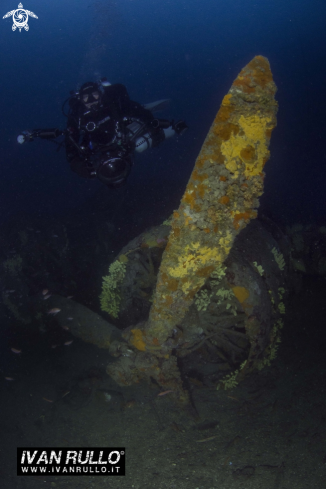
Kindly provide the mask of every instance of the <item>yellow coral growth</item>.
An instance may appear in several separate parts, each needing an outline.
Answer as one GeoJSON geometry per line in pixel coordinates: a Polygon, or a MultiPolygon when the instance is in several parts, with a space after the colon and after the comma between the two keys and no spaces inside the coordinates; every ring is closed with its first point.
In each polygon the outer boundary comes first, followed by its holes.
{"type": "Polygon", "coordinates": [[[235,296],[238,300],[241,303],[245,302],[245,301],[249,296],[250,295],[248,289],[244,288],[246,287],[238,286],[236,286],[232,288],[232,289],[235,296]]]}
{"type": "Polygon", "coordinates": [[[142,330],[138,329],[132,329],[131,331],[132,335],[130,341],[131,344],[136,348],[141,351],[145,351],[146,349],[146,347],[145,342],[143,338],[143,334],[142,330]]]}
{"type": "MultiPolygon", "coordinates": [[[[269,158],[269,153],[268,149],[269,139],[266,135],[267,130],[270,130],[274,123],[273,113],[270,117],[262,117],[258,115],[252,115],[249,117],[240,116],[239,123],[241,130],[236,136],[232,134],[228,141],[223,142],[221,146],[221,152],[227,158],[226,167],[233,173],[240,169],[242,165],[245,165],[244,175],[248,178],[250,178],[261,173],[266,162],[269,158]]],[[[232,177],[233,178],[238,177],[238,173],[232,177]]]]}
{"type": "Polygon", "coordinates": [[[193,272],[197,271],[199,266],[204,266],[209,263],[214,262],[219,262],[221,258],[220,252],[218,253],[217,249],[212,249],[205,247],[201,247],[199,242],[187,245],[183,253],[177,257],[177,264],[172,267],[168,267],[167,271],[169,275],[175,278],[181,278],[187,276],[193,272]]]}

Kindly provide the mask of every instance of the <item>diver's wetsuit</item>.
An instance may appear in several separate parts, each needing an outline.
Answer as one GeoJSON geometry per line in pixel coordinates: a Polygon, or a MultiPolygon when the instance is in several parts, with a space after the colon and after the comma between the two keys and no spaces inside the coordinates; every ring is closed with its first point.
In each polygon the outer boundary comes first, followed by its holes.
{"type": "MultiPolygon", "coordinates": [[[[114,84],[109,86],[104,87],[99,108],[95,110],[87,109],[83,103],[76,99],[71,99],[67,125],[68,132],[78,146],[84,148],[82,154],[67,135],[65,140],[66,152],[66,156],[72,170],[84,178],[91,178],[93,175],[88,158],[93,154],[110,151],[114,155],[115,152],[121,150],[121,144],[117,138],[117,126],[123,133],[124,127],[122,120],[124,117],[137,119],[141,122],[149,125],[154,118],[152,113],[140,104],[131,100],[130,99],[125,86],[121,84],[114,84]]],[[[157,145],[162,139],[161,134],[163,130],[150,128],[151,133],[157,141],[157,145]]],[[[126,152],[132,153],[134,149],[133,147],[126,147],[126,152]]]]}

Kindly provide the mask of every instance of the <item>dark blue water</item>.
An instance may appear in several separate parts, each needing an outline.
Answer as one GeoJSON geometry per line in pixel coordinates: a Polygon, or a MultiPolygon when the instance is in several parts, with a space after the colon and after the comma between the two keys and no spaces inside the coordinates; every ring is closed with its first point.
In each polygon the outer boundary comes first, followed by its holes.
{"type": "MultiPolygon", "coordinates": [[[[89,79],[106,76],[111,83],[120,82],[125,84],[132,99],[144,103],[167,97],[172,100],[171,108],[163,116],[186,119],[190,129],[180,141],[166,141],[160,148],[138,158],[128,183],[130,192],[139,197],[139,209],[145,190],[173,194],[177,206],[201,145],[223,97],[240,70],[257,54],[267,56],[278,88],[277,98],[279,103],[278,126],[272,136],[270,161],[266,167],[267,179],[260,209],[275,219],[284,222],[320,221],[325,217],[324,192],[326,177],[324,133],[325,129],[325,22],[326,4],[321,0],[284,1],[278,0],[231,0],[227,2],[188,0],[169,1],[157,0],[92,0],[47,2],[31,0],[23,6],[36,14],[38,19],[29,18],[30,31],[12,32],[12,19],[1,20],[0,38],[1,46],[1,167],[0,192],[1,221],[23,213],[50,216],[67,212],[85,202],[92,194],[100,191],[101,183],[85,181],[70,172],[63,150],[57,154],[55,146],[43,140],[21,146],[16,143],[16,137],[22,129],[42,127],[65,127],[65,119],[61,112],[61,105],[71,90],[89,79]]],[[[15,2],[5,0],[1,5],[2,15],[17,7],[15,2]]]]}

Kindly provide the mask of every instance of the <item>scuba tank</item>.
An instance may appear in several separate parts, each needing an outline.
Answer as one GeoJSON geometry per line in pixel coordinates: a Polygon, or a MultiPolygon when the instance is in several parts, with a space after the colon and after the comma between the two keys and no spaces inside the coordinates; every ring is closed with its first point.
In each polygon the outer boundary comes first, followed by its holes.
{"type": "MultiPolygon", "coordinates": [[[[128,130],[130,135],[128,137],[129,141],[134,141],[135,145],[135,152],[141,153],[146,150],[153,146],[153,137],[152,133],[148,129],[148,124],[141,123],[139,120],[135,119],[130,124],[126,126],[127,130],[128,130]],[[143,131],[147,131],[146,132],[142,134],[143,131]]],[[[154,119],[151,124],[151,126],[154,130],[159,128],[163,129],[164,136],[163,140],[173,136],[175,132],[170,121],[166,120],[162,120],[154,119]]]]}

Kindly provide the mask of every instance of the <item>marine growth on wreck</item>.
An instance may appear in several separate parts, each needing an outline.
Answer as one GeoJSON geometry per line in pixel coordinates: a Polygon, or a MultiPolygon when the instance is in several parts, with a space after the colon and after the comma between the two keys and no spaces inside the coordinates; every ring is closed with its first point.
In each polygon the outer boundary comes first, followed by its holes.
{"type": "MultiPolygon", "coordinates": [[[[124,331],[123,335],[134,352],[108,366],[108,373],[121,384],[139,381],[142,377],[153,378],[164,387],[173,389],[181,400],[188,398],[183,390],[176,358],[172,352],[177,326],[181,324],[194,300],[197,305],[204,298],[206,291],[199,292],[209,277],[213,277],[226,260],[236,237],[257,214],[258,198],[263,194],[264,166],[269,158],[269,145],[272,131],[276,124],[277,103],[274,98],[276,90],[268,60],[261,56],[256,56],[240,73],[225,96],[202,147],[179,207],[173,214],[170,234],[162,258],[148,321],[131,327],[124,331]]],[[[235,296],[245,313],[253,309],[253,305],[248,303],[250,294],[247,288],[237,283],[229,283],[230,291],[224,291],[235,296]]],[[[258,350],[255,340],[256,323],[247,330],[253,347],[258,350]]],[[[255,269],[261,276],[263,268],[257,264],[255,269]]],[[[187,327],[184,322],[183,329],[187,327]]]]}
{"type": "Polygon", "coordinates": [[[227,257],[237,234],[244,228],[249,221],[257,216],[258,198],[263,194],[264,166],[270,155],[268,148],[272,131],[276,124],[277,103],[274,98],[276,90],[268,60],[261,56],[256,56],[239,74],[225,97],[205,140],[178,209],[173,213],[172,228],[160,268],[154,300],[146,330],[146,342],[153,345],[161,345],[171,333],[175,325],[181,321],[193,300],[195,295],[211,274],[227,257]]]}

